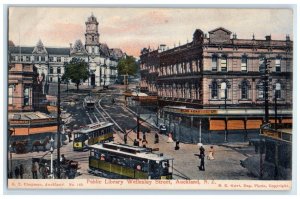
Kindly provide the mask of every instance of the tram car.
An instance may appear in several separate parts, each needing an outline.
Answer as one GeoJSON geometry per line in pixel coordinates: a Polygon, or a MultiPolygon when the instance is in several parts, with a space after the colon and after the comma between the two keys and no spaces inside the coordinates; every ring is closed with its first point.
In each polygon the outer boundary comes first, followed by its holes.
{"type": "Polygon", "coordinates": [[[85,97],[84,100],[84,107],[89,110],[93,110],[95,106],[96,101],[95,98],[92,97],[91,94],[90,95],[85,97]]]}
{"type": "Polygon", "coordinates": [[[90,146],[89,165],[88,172],[95,175],[99,175],[104,177],[120,179],[172,179],[173,167],[173,158],[166,157],[161,153],[155,153],[149,148],[144,148],[140,147],[114,143],[110,142],[111,143],[103,143],[98,145],[94,145],[90,146]]]}
{"type": "Polygon", "coordinates": [[[76,151],[81,151],[89,145],[91,145],[103,142],[108,142],[113,141],[113,124],[108,122],[99,122],[95,123],[89,124],[82,128],[77,130],[73,131],[74,137],[73,146],[73,150],[76,151]]]}

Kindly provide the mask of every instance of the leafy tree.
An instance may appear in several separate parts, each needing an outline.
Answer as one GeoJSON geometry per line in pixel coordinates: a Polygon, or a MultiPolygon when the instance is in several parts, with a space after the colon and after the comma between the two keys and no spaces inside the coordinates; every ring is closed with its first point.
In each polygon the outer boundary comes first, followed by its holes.
{"type": "Polygon", "coordinates": [[[65,66],[65,72],[63,76],[62,75],[62,79],[67,81],[70,80],[71,80],[71,82],[75,83],[77,88],[77,92],[79,90],[79,86],[81,82],[83,82],[87,80],[89,76],[88,65],[83,59],[74,57],[69,63],[65,63],[64,68],[65,66]]]}
{"type": "Polygon", "coordinates": [[[136,74],[138,66],[134,57],[132,56],[126,56],[126,57],[121,59],[118,63],[118,70],[119,74],[126,75],[132,75],[136,74]]]}

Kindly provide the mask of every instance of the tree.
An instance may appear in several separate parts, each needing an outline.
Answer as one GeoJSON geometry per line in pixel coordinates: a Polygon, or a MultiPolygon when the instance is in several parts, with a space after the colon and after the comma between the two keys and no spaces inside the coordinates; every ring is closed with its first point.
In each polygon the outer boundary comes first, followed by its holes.
{"type": "Polygon", "coordinates": [[[65,66],[65,72],[63,76],[62,75],[62,79],[67,81],[70,80],[71,80],[71,82],[75,83],[77,88],[77,92],[79,90],[79,86],[81,82],[83,82],[87,80],[89,76],[88,65],[83,59],[74,57],[69,63],[65,63],[64,68],[65,66]]]}
{"type": "MultiPolygon", "coordinates": [[[[125,76],[127,77],[129,75],[135,75],[137,71],[138,67],[138,66],[134,57],[132,56],[126,56],[126,57],[121,59],[118,63],[118,73],[122,75],[124,75],[124,84],[127,85],[127,81],[125,81],[125,76]]],[[[127,91],[127,88],[126,89],[127,91]]]]}

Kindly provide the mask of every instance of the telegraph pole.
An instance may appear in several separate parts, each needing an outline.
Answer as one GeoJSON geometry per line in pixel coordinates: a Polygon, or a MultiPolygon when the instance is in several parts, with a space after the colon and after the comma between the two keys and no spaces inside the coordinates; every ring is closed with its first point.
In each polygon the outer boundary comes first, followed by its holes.
{"type": "Polygon", "coordinates": [[[60,139],[60,122],[61,124],[60,117],[61,113],[60,106],[60,78],[58,75],[58,86],[57,91],[58,89],[57,102],[57,178],[60,179],[60,144],[61,146],[60,139]]]}

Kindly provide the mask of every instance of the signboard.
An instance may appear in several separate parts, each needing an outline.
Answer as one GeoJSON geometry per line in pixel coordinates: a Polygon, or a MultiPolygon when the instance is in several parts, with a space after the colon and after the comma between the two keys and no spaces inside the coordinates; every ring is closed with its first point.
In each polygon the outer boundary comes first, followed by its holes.
{"type": "Polygon", "coordinates": [[[217,110],[209,109],[184,109],[168,108],[163,108],[168,112],[178,113],[182,114],[197,115],[210,115],[217,114],[218,112],[217,110]]]}

